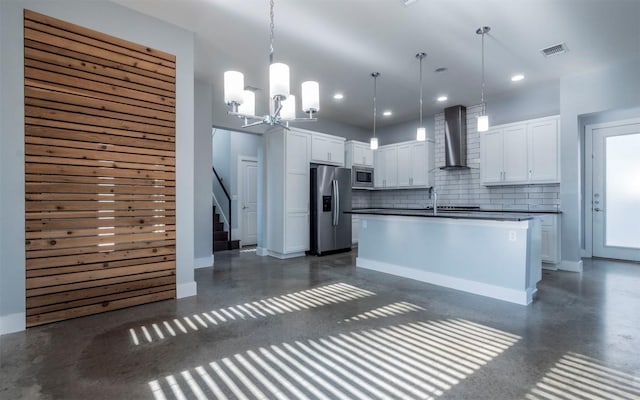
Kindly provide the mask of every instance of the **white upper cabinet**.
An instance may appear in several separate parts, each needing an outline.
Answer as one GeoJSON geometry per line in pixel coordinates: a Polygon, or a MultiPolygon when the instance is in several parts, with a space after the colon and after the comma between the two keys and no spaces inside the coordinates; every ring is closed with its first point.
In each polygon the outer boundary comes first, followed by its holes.
{"type": "Polygon", "coordinates": [[[559,182],[559,132],[557,119],[548,119],[529,124],[528,129],[528,148],[529,170],[529,179],[531,183],[544,182],[559,182]]]}
{"type": "Polygon", "coordinates": [[[559,161],[558,142],[559,138],[558,117],[556,116],[494,127],[488,132],[481,134],[481,181],[483,185],[504,185],[542,183],[559,183],[559,161]]]}
{"type": "Polygon", "coordinates": [[[389,145],[382,146],[375,152],[374,185],[377,188],[410,188],[427,187],[431,186],[431,172],[434,167],[434,147],[432,141],[420,142],[412,141],[389,145]]]}
{"type": "Polygon", "coordinates": [[[311,162],[314,163],[329,164],[339,166],[345,166],[345,138],[314,132],[312,133],[311,156],[311,162]]]}
{"type": "Polygon", "coordinates": [[[370,145],[367,143],[355,141],[347,141],[345,147],[345,163],[347,168],[351,168],[353,166],[359,166],[374,167],[374,152],[370,149],[370,145]]]}

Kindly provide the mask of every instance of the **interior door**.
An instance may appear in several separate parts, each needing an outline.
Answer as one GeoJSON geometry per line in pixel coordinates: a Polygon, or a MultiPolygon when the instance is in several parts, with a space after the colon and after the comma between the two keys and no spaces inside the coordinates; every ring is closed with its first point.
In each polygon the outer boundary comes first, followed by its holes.
{"type": "Polygon", "coordinates": [[[593,255],[600,257],[640,261],[640,123],[611,126],[593,130],[593,190],[592,207],[593,229],[593,255]]]}
{"type": "Polygon", "coordinates": [[[258,170],[256,161],[248,160],[242,160],[242,197],[241,201],[242,221],[242,246],[257,244],[257,182],[258,170]]]}

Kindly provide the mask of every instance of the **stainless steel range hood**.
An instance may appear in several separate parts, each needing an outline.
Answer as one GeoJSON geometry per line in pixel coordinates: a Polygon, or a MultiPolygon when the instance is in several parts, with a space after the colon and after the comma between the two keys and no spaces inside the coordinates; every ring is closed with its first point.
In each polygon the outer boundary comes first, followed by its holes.
{"type": "Polygon", "coordinates": [[[439,168],[446,170],[461,169],[468,169],[467,163],[466,134],[467,129],[466,116],[466,107],[460,105],[444,108],[445,116],[445,165],[439,168]]]}

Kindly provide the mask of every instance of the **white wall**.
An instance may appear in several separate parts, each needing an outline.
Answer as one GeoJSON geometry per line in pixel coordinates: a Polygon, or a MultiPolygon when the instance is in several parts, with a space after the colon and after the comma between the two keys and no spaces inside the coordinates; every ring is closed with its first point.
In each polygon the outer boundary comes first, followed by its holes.
{"type": "Polygon", "coordinates": [[[0,116],[2,138],[0,168],[2,187],[0,209],[0,219],[4,232],[0,244],[0,333],[22,330],[25,326],[25,285],[24,130],[23,9],[26,8],[89,28],[177,55],[176,86],[176,120],[177,262],[177,276],[178,298],[196,294],[196,286],[193,275],[194,255],[194,139],[194,37],[191,33],[106,1],[59,0],[55,1],[39,0],[1,0],[0,5],[0,52],[2,59],[0,66],[0,97],[2,101],[0,116]]]}
{"type": "Polygon", "coordinates": [[[195,102],[194,100],[195,114],[194,145],[194,253],[197,266],[202,267],[212,266],[213,247],[212,200],[211,196],[213,173],[211,168],[212,162],[211,142],[212,118],[211,110],[212,100],[212,89],[208,83],[196,79],[194,84],[195,102]]]}

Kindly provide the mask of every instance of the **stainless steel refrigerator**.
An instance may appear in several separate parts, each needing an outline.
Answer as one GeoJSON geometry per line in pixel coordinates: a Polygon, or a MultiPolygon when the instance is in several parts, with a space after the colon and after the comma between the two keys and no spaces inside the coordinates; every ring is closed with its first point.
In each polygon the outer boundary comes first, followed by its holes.
{"type": "Polygon", "coordinates": [[[344,211],[351,211],[351,169],[322,165],[318,165],[311,168],[311,188],[310,197],[311,201],[310,246],[310,254],[322,255],[340,251],[347,251],[351,249],[352,235],[351,214],[345,214],[344,211]]]}

